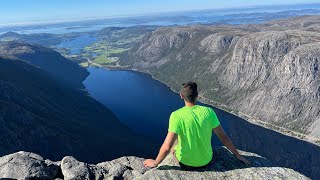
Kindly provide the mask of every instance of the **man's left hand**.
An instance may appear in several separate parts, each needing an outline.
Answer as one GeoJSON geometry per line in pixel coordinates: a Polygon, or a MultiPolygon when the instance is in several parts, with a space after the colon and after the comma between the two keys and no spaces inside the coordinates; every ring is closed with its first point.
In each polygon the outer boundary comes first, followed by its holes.
{"type": "Polygon", "coordinates": [[[156,161],[152,159],[148,159],[143,162],[143,163],[145,167],[147,167],[152,168],[157,166],[156,161]]]}

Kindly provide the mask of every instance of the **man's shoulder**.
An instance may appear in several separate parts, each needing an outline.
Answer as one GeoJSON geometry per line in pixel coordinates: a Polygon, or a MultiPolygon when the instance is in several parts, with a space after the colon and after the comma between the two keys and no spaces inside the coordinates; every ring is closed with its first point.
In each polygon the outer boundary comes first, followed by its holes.
{"type": "Polygon", "coordinates": [[[180,108],[172,112],[172,114],[177,115],[183,112],[185,108],[183,107],[180,108]]]}
{"type": "Polygon", "coordinates": [[[214,110],[210,107],[201,105],[198,105],[199,108],[204,111],[212,111],[214,110]]]}
{"type": "MultiPolygon", "coordinates": [[[[197,109],[199,109],[201,111],[207,112],[211,112],[214,110],[210,107],[201,105],[197,105],[197,109]]],[[[172,114],[177,115],[182,114],[186,111],[188,111],[188,110],[185,106],[183,107],[182,107],[172,112],[172,114]]]]}

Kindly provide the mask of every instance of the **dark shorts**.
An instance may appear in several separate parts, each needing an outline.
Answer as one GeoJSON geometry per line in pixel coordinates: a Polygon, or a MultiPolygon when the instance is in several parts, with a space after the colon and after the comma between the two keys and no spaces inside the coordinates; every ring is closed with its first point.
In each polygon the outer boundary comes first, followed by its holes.
{"type": "Polygon", "coordinates": [[[206,168],[210,165],[211,161],[206,165],[198,167],[189,166],[184,164],[180,162],[179,163],[179,164],[182,169],[190,171],[195,170],[202,170],[206,168]]]}
{"type": "Polygon", "coordinates": [[[172,151],[173,155],[173,156],[176,162],[178,162],[180,166],[182,169],[190,171],[195,170],[195,171],[198,170],[202,170],[206,168],[211,164],[212,160],[206,165],[198,167],[189,166],[182,163],[177,160],[179,159],[177,159],[175,154],[175,150],[172,151]]]}

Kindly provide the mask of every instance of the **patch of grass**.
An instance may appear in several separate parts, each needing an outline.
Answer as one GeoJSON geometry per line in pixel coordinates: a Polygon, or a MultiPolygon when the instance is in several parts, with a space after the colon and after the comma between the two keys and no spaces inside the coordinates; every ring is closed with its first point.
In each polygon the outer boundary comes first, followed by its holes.
{"type": "Polygon", "coordinates": [[[109,56],[115,54],[121,53],[129,49],[127,48],[122,48],[111,45],[104,41],[100,41],[84,48],[84,51],[89,52],[97,53],[97,54],[101,55],[105,55],[109,56]]]}
{"type": "Polygon", "coordinates": [[[109,56],[122,53],[127,50],[129,49],[118,48],[116,49],[109,49],[109,51],[107,51],[106,50],[105,55],[109,56]]]}
{"type": "Polygon", "coordinates": [[[89,65],[89,63],[87,62],[84,62],[80,63],[80,66],[84,67],[88,67],[89,65]]]}
{"type": "Polygon", "coordinates": [[[101,41],[98,42],[84,48],[85,53],[82,54],[87,54],[93,53],[97,54],[97,56],[96,58],[95,56],[93,61],[98,64],[105,65],[118,61],[118,57],[113,57],[117,54],[123,53],[123,52],[128,50],[129,49],[113,47],[109,46],[107,42],[101,41]]]}
{"type": "Polygon", "coordinates": [[[101,65],[105,65],[113,63],[118,61],[118,57],[109,57],[105,55],[103,55],[96,57],[97,58],[93,61],[96,63],[101,65]]]}

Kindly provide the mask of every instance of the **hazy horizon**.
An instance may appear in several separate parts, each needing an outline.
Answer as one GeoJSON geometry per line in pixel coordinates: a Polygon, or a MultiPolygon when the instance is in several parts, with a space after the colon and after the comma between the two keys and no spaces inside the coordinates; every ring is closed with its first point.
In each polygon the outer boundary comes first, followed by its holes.
{"type": "MultiPolygon", "coordinates": [[[[67,22],[80,21],[95,19],[120,18],[141,16],[148,15],[159,15],[165,13],[173,13],[208,10],[222,10],[246,8],[255,8],[267,6],[305,5],[312,4],[320,4],[319,2],[312,1],[292,0],[287,0],[279,2],[274,0],[270,0],[268,4],[257,2],[250,0],[242,0],[241,3],[231,3],[235,1],[233,0],[226,2],[220,2],[204,0],[188,2],[184,2],[184,8],[179,8],[179,1],[169,4],[173,7],[168,8],[160,6],[159,2],[154,2],[142,5],[145,0],[139,0],[132,4],[128,3],[128,0],[124,0],[120,11],[118,7],[121,2],[117,2],[111,1],[106,3],[99,0],[89,2],[85,2],[81,0],[74,4],[69,4],[73,1],[63,2],[55,2],[51,1],[41,2],[38,0],[31,0],[39,4],[31,4],[29,0],[27,4],[19,0],[12,0],[9,2],[1,2],[2,4],[0,8],[0,26],[30,25],[35,24],[41,24],[67,22]],[[85,9],[80,15],[75,10],[83,8],[85,9]],[[58,14],[56,10],[60,6],[66,6],[63,8],[59,8],[58,14]],[[88,3],[93,7],[85,7],[88,3]],[[105,12],[108,8],[114,10],[105,12]],[[55,14],[49,13],[54,11],[55,14]],[[68,8],[72,5],[72,9],[68,8]],[[20,1],[20,4],[15,2],[20,1]],[[100,4],[94,2],[101,2],[100,4]],[[199,5],[197,7],[193,4],[199,5]],[[143,9],[149,9],[147,10],[141,10],[143,9]],[[89,12],[95,10],[95,12],[89,12]],[[158,5],[159,7],[155,9],[158,5]],[[146,8],[151,7],[153,8],[146,8]]],[[[168,3],[160,2],[163,4],[168,5],[168,3]]]]}

